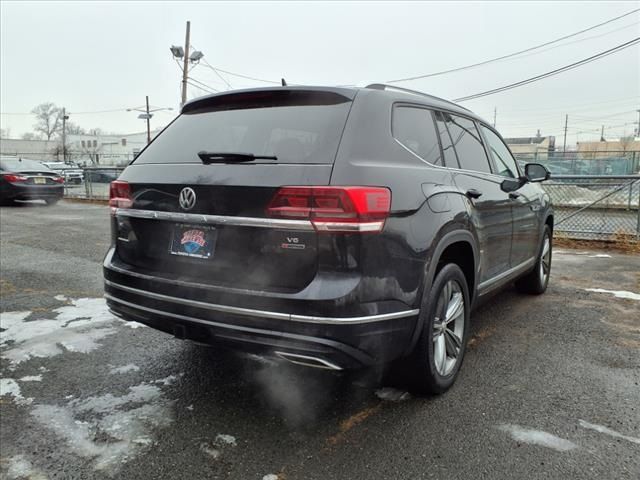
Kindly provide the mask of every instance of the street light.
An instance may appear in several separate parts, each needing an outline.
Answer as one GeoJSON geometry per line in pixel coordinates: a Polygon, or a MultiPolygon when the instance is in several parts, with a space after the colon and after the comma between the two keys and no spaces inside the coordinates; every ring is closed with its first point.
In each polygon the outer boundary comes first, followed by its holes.
{"type": "Polygon", "coordinates": [[[130,111],[134,111],[143,112],[137,116],[140,119],[146,120],[147,124],[147,143],[150,143],[151,138],[150,137],[150,120],[153,116],[152,112],[167,110],[171,111],[174,108],[170,107],[166,107],[151,109],[150,111],[149,104],[149,98],[150,97],[146,96],[146,107],[128,108],[125,110],[130,111]]]}
{"type": "Polygon", "coordinates": [[[193,51],[189,57],[189,59],[191,63],[195,63],[197,62],[204,57],[204,54],[200,51],[193,51]]]}
{"type": "Polygon", "coordinates": [[[171,45],[170,50],[173,56],[177,59],[182,59],[184,56],[184,51],[183,47],[179,46],[171,45]]]}

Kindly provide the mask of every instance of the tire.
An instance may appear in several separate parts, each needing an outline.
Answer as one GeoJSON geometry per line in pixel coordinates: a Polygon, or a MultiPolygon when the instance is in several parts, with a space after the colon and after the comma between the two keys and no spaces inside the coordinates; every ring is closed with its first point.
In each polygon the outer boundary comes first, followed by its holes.
{"type": "Polygon", "coordinates": [[[466,278],[458,265],[450,263],[446,265],[438,272],[430,289],[424,292],[420,317],[423,327],[422,333],[414,350],[408,359],[410,375],[409,381],[411,390],[421,394],[442,394],[453,385],[463,361],[467,341],[470,330],[470,298],[466,278]],[[447,317],[446,312],[450,311],[448,324],[444,324],[438,319],[447,317]]]}
{"type": "Polygon", "coordinates": [[[60,199],[56,198],[51,198],[53,199],[46,199],[45,201],[48,206],[52,206],[56,204],[57,204],[60,199]]]}
{"type": "Polygon", "coordinates": [[[550,276],[552,255],[552,234],[549,226],[545,224],[545,228],[536,263],[532,271],[516,281],[515,285],[517,290],[524,293],[539,295],[545,292],[547,288],[550,276]]]}

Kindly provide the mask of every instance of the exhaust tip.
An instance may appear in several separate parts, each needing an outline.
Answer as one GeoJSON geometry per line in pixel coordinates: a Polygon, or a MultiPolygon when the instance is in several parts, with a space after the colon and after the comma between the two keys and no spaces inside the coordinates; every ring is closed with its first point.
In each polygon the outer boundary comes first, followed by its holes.
{"type": "Polygon", "coordinates": [[[275,355],[282,359],[286,360],[292,363],[309,367],[332,370],[341,370],[343,368],[327,360],[312,356],[291,353],[278,351],[274,351],[275,355]]]}

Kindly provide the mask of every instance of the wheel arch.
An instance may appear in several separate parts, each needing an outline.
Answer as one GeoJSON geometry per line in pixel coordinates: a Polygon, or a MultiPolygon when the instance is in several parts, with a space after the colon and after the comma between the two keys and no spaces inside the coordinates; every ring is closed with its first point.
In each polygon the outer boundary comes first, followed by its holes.
{"type": "MultiPolygon", "coordinates": [[[[467,281],[470,297],[470,302],[472,306],[475,299],[477,287],[477,278],[479,259],[479,253],[476,240],[472,233],[467,230],[456,230],[444,234],[437,243],[427,264],[419,305],[420,311],[424,308],[423,302],[425,297],[424,292],[430,288],[439,270],[447,263],[456,263],[462,270],[467,281]],[[445,260],[452,260],[451,262],[445,260]]],[[[407,353],[412,352],[422,332],[424,324],[424,318],[420,313],[407,353]]]]}

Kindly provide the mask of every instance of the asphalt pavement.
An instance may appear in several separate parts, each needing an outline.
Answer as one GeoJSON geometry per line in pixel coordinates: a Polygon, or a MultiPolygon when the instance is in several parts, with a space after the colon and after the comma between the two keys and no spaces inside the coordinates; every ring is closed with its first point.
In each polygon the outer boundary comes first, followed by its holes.
{"type": "Polygon", "coordinates": [[[0,479],[65,479],[341,479],[640,479],[640,257],[604,251],[555,250],[548,293],[537,297],[506,290],[472,314],[473,334],[457,385],[440,397],[416,397],[372,372],[344,376],[276,363],[264,358],[246,358],[191,344],[139,325],[122,322],[109,314],[102,298],[101,262],[109,243],[108,208],[99,205],[62,202],[56,206],[25,205],[0,208],[0,395],[0,479]]]}

